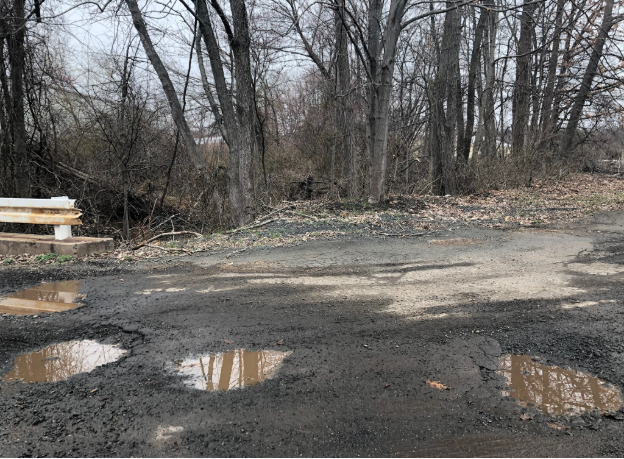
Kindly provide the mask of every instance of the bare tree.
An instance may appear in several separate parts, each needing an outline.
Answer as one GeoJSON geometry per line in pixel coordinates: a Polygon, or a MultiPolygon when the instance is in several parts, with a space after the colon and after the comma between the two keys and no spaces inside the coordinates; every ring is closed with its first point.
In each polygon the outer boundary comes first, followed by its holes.
{"type": "Polygon", "coordinates": [[[26,57],[25,46],[26,24],[25,0],[13,0],[12,4],[5,2],[0,3],[0,35],[6,40],[9,68],[9,82],[2,82],[7,115],[5,120],[9,143],[9,156],[12,163],[15,195],[19,197],[30,197],[29,156],[26,127],[26,121],[24,103],[25,96],[24,87],[24,76],[26,57]]]}
{"type": "Polygon", "coordinates": [[[512,149],[514,154],[518,155],[524,152],[528,124],[529,122],[531,94],[531,65],[533,46],[533,42],[535,31],[535,21],[534,16],[537,5],[533,0],[524,0],[520,24],[520,35],[517,48],[516,69],[516,81],[514,86],[513,105],[512,111],[513,117],[512,125],[513,141],[512,149]]]}
{"type": "Polygon", "coordinates": [[[583,110],[585,104],[592,87],[593,81],[597,73],[599,63],[603,55],[603,50],[610,32],[616,21],[613,16],[614,0],[606,0],[604,9],[602,25],[601,26],[591,52],[590,58],[583,76],[578,93],[574,99],[568,122],[561,144],[561,153],[565,154],[571,149],[583,110]]]}
{"type": "Polygon", "coordinates": [[[222,22],[233,57],[235,88],[228,88],[225,76],[221,53],[205,0],[195,0],[195,12],[209,59],[219,104],[219,108],[211,104],[215,113],[215,118],[222,120],[225,135],[224,139],[229,148],[229,201],[236,221],[241,225],[253,220],[256,210],[253,172],[253,154],[255,147],[255,101],[250,59],[250,38],[247,11],[243,0],[229,0],[232,14],[231,23],[216,0],[212,0],[212,5],[222,22]]]}
{"type": "MultiPolygon", "coordinates": [[[[249,49],[250,43],[248,18],[244,2],[240,0],[230,0],[230,6],[232,14],[231,23],[216,0],[211,4],[222,21],[234,59],[235,95],[231,95],[234,88],[228,88],[223,68],[219,47],[208,12],[205,0],[196,0],[194,13],[199,22],[199,26],[209,57],[219,103],[219,107],[211,104],[218,118],[223,120],[223,128],[229,149],[229,202],[235,220],[240,226],[253,220],[256,211],[255,202],[252,158],[255,145],[253,132],[255,124],[253,100],[253,84],[251,74],[249,49]]],[[[135,26],[147,55],[159,78],[170,105],[173,117],[181,136],[197,167],[204,170],[205,164],[189,128],[181,106],[167,70],[151,42],[144,20],[135,0],[126,0],[135,26]]]]}
{"type": "Polygon", "coordinates": [[[447,1],[447,11],[445,15],[444,27],[441,46],[441,51],[437,74],[433,83],[430,102],[431,106],[430,137],[430,177],[432,184],[432,193],[439,195],[443,195],[456,192],[456,163],[455,158],[457,135],[457,100],[459,96],[457,82],[459,78],[459,53],[461,33],[460,12],[456,7],[458,2],[447,1]]]}

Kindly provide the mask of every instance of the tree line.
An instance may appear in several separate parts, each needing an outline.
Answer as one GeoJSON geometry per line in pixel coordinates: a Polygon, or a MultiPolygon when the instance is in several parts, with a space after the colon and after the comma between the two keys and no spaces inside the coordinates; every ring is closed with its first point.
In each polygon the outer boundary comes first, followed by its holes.
{"type": "Polygon", "coordinates": [[[622,1],[610,0],[173,0],[158,1],[116,0],[76,3],[35,0],[0,0],[0,196],[38,197],[72,193],[85,204],[87,217],[101,226],[120,225],[122,237],[129,237],[132,226],[175,214],[183,221],[213,228],[247,224],[255,219],[263,206],[276,201],[322,195],[330,199],[365,200],[374,205],[384,201],[389,193],[451,195],[502,186],[530,185],[534,178],[577,168],[591,151],[610,158],[620,154],[618,130],[622,124],[622,1]],[[83,47],[80,59],[69,59],[77,11],[86,23],[105,24],[108,31],[100,46],[83,47]]]}

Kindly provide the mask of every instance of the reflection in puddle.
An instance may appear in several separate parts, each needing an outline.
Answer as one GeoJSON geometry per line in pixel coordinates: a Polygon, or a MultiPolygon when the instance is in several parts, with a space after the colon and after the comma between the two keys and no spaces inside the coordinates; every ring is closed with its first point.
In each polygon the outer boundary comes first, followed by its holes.
{"type": "Polygon", "coordinates": [[[0,313],[16,315],[27,315],[52,312],[58,312],[76,308],[83,305],[80,303],[74,303],[75,299],[85,298],[77,292],[82,282],[78,281],[65,281],[63,282],[51,283],[25,289],[4,298],[0,300],[0,313]]]}
{"type": "Polygon", "coordinates": [[[204,356],[197,359],[191,358],[174,362],[175,366],[174,371],[181,375],[186,376],[185,380],[188,386],[204,390],[228,390],[252,386],[275,376],[283,361],[292,352],[283,352],[267,350],[252,352],[245,349],[239,349],[234,351],[204,356]]]}
{"type": "Polygon", "coordinates": [[[89,372],[98,367],[117,360],[128,352],[115,346],[102,344],[92,340],[65,342],[49,346],[41,350],[21,355],[17,357],[11,370],[2,381],[21,380],[26,383],[43,382],[52,382],[64,380],[75,374],[89,372]]]}
{"type": "Polygon", "coordinates": [[[596,410],[607,411],[618,410],[622,404],[620,391],[601,380],[588,374],[571,370],[565,370],[558,367],[542,365],[529,356],[517,355],[505,355],[500,358],[499,367],[499,373],[505,377],[507,388],[501,393],[505,396],[511,396],[517,400],[520,405],[532,404],[543,412],[553,415],[569,414],[578,415],[586,411],[596,410]]]}

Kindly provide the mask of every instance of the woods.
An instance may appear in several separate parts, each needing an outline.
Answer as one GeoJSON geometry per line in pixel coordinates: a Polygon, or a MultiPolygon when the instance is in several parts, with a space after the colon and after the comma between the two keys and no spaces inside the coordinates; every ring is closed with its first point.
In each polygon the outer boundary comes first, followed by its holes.
{"type": "Polygon", "coordinates": [[[289,199],[363,200],[376,206],[390,195],[434,194],[443,196],[530,185],[535,178],[555,178],[588,167],[601,159],[621,159],[622,114],[624,56],[621,49],[624,6],[616,0],[457,0],[435,1],[395,0],[237,0],[119,1],[42,3],[38,0],[0,0],[0,196],[39,197],[69,195],[80,200],[88,232],[117,231],[120,238],[129,239],[134,232],[172,221],[195,230],[209,231],[247,225],[267,206],[289,199]]]}

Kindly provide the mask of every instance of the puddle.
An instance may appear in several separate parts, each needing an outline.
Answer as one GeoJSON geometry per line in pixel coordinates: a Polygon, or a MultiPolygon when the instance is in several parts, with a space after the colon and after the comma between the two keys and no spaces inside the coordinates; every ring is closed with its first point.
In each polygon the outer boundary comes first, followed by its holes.
{"type": "Polygon", "coordinates": [[[253,352],[245,349],[239,349],[234,351],[175,361],[174,366],[174,371],[185,377],[185,383],[192,387],[203,390],[219,390],[223,391],[253,386],[275,376],[283,361],[292,352],[283,352],[267,350],[253,352]]]}
{"type": "Polygon", "coordinates": [[[507,388],[501,393],[505,396],[510,396],[516,399],[521,406],[532,404],[542,412],[553,415],[579,415],[586,411],[598,410],[603,411],[614,411],[619,409],[622,404],[621,394],[618,389],[595,377],[585,373],[544,365],[537,362],[531,357],[520,355],[505,355],[500,358],[499,365],[499,373],[505,377],[507,388]]]}
{"type": "Polygon", "coordinates": [[[76,374],[89,372],[98,367],[117,360],[128,352],[115,346],[102,344],[92,340],[82,340],[80,341],[72,341],[55,344],[34,352],[20,355],[14,361],[13,367],[2,381],[20,380],[25,383],[46,382],[52,382],[64,380],[76,374]]]}
{"type": "Polygon", "coordinates": [[[79,281],[63,281],[65,282],[48,283],[38,286],[25,289],[8,296],[0,300],[0,313],[16,315],[30,315],[42,313],[57,312],[73,309],[83,305],[80,303],[75,303],[74,300],[84,298],[84,296],[78,293],[80,287],[82,283],[79,281]]]}

